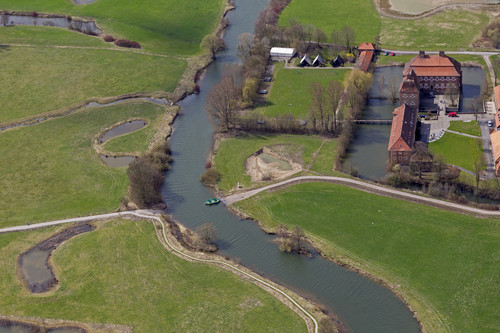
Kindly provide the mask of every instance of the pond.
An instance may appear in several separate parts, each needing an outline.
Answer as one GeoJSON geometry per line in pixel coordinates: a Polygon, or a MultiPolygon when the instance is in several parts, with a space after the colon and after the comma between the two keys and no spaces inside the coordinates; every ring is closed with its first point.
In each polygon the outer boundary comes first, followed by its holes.
{"type": "Polygon", "coordinates": [[[115,127],[107,131],[103,134],[99,140],[100,143],[102,144],[118,136],[128,134],[143,128],[146,127],[147,123],[145,121],[141,120],[136,120],[132,121],[129,121],[125,123],[115,127]]]}
{"type": "Polygon", "coordinates": [[[392,5],[393,9],[403,13],[412,14],[417,14],[433,9],[442,5],[453,4],[480,3],[478,4],[497,4],[499,0],[390,0],[392,5]]]}
{"type": "Polygon", "coordinates": [[[66,17],[43,17],[39,16],[17,15],[7,15],[7,20],[6,24],[2,21],[2,25],[18,25],[37,26],[50,26],[73,30],[88,34],[99,35],[103,32],[96,26],[95,22],[91,21],[87,22],[76,19],[70,19],[66,17]]]}

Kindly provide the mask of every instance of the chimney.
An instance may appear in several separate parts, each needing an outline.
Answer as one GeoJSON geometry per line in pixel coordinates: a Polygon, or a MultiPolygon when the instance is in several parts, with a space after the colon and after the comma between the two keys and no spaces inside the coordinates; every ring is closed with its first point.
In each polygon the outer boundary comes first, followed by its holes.
{"type": "Polygon", "coordinates": [[[439,51],[439,56],[441,57],[445,57],[445,52],[443,51],[439,51]]]}
{"type": "Polygon", "coordinates": [[[417,55],[421,58],[425,57],[425,51],[419,51],[419,55],[417,55]]]}

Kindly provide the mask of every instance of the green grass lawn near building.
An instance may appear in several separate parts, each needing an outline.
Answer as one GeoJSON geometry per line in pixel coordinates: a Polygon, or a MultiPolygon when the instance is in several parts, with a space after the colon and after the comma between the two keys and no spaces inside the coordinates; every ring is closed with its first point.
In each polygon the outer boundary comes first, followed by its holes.
{"type": "Polygon", "coordinates": [[[116,37],[137,41],[141,44],[143,48],[149,51],[172,55],[192,56],[200,53],[200,42],[204,36],[213,32],[218,24],[223,9],[226,1],[220,0],[187,0],[182,2],[171,0],[157,1],[153,0],[133,1],[99,0],[89,5],[75,5],[69,0],[0,0],[0,8],[8,10],[47,13],[65,14],[96,19],[98,26],[106,33],[116,37]]]}
{"type": "Polygon", "coordinates": [[[53,119],[37,125],[9,130],[0,134],[0,198],[0,226],[22,225],[27,223],[108,212],[117,209],[120,204],[120,198],[125,195],[128,187],[128,179],[125,168],[111,168],[104,165],[92,147],[93,140],[100,132],[122,121],[132,118],[146,119],[153,124],[163,116],[164,108],[148,103],[124,104],[113,106],[87,109],[61,118],[53,119]]]}
{"type": "Polygon", "coordinates": [[[253,112],[258,113],[266,118],[270,118],[288,116],[291,110],[292,116],[297,119],[303,119],[307,118],[312,98],[311,99],[310,87],[313,82],[318,82],[328,87],[329,82],[334,80],[343,83],[345,78],[351,73],[351,69],[313,68],[289,69],[284,68],[282,64],[277,64],[275,70],[275,76],[272,88],[269,92],[269,99],[267,105],[256,108],[253,112]],[[291,108],[288,104],[292,104],[291,108]]]}
{"type": "Polygon", "coordinates": [[[333,139],[323,139],[319,136],[281,135],[246,135],[242,136],[234,137],[224,139],[220,144],[214,156],[214,165],[217,170],[221,172],[222,176],[221,180],[217,184],[218,188],[224,192],[236,187],[238,181],[242,187],[248,187],[252,185],[250,177],[246,172],[245,167],[245,160],[257,151],[264,147],[279,144],[287,144],[294,145],[299,149],[303,149],[301,157],[306,167],[312,162],[310,170],[318,172],[326,175],[338,175],[333,170],[334,162],[336,154],[337,142],[333,139]]]}
{"type": "Polygon", "coordinates": [[[478,159],[480,154],[483,154],[481,140],[452,133],[446,132],[440,139],[429,144],[429,151],[433,154],[442,155],[447,163],[461,167],[474,172],[474,164],[478,159]]]}
{"type": "Polygon", "coordinates": [[[145,221],[116,220],[99,224],[99,228],[92,232],[80,235],[66,242],[53,253],[51,260],[60,283],[60,288],[46,296],[34,295],[24,290],[16,275],[16,263],[18,255],[54,232],[55,228],[19,233],[4,234],[0,239],[0,287],[2,291],[2,315],[73,320],[81,322],[115,324],[132,326],[135,332],[306,332],[305,321],[270,294],[256,286],[221,268],[204,264],[188,262],[169,253],[159,242],[153,225],[145,221]]]}
{"type": "Polygon", "coordinates": [[[379,35],[380,23],[380,17],[372,0],[359,0],[343,1],[321,0],[312,2],[307,0],[292,0],[290,4],[285,8],[280,16],[279,21],[279,26],[287,26],[290,19],[294,18],[300,23],[304,25],[311,24],[323,30],[329,39],[333,30],[340,30],[345,26],[350,26],[355,32],[357,42],[373,42],[375,37],[379,35]]]}
{"type": "Polygon", "coordinates": [[[324,254],[364,270],[389,283],[410,303],[427,332],[493,332],[498,329],[500,308],[500,278],[500,220],[482,219],[367,193],[340,185],[320,183],[308,183],[288,187],[277,192],[263,194],[235,204],[237,208],[259,221],[267,230],[274,230],[280,223],[292,227],[299,225],[321,249],[324,254]]]}
{"type": "Polygon", "coordinates": [[[475,120],[467,122],[461,121],[451,121],[448,129],[451,130],[461,132],[467,134],[476,136],[480,137],[481,135],[481,130],[479,125],[475,120]]]}
{"type": "Polygon", "coordinates": [[[62,49],[35,47],[5,47],[0,49],[0,83],[2,87],[0,91],[0,123],[16,120],[43,113],[66,109],[93,97],[106,97],[138,92],[174,91],[187,65],[186,61],[177,59],[167,59],[160,57],[110,50],[62,49]]]}

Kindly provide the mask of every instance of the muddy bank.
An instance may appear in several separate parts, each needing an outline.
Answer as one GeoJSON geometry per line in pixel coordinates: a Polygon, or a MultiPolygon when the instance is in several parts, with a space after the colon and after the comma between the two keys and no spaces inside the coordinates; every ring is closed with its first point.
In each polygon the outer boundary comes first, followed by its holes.
{"type": "Polygon", "coordinates": [[[58,282],[49,261],[53,251],[65,241],[79,234],[92,231],[96,228],[88,223],[82,223],[66,229],[41,242],[19,256],[18,262],[19,270],[26,286],[32,293],[43,293],[52,289],[58,282]]]}
{"type": "Polygon", "coordinates": [[[82,327],[72,326],[64,326],[52,327],[43,325],[39,325],[32,323],[21,321],[17,321],[6,319],[0,319],[0,333],[57,333],[55,332],[64,333],[87,333],[88,331],[82,327]]]}

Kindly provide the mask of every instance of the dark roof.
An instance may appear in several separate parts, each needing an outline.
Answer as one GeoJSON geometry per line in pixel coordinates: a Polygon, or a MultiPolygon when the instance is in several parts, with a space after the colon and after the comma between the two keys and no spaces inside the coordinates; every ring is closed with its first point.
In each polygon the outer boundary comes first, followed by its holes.
{"type": "Polygon", "coordinates": [[[312,64],[312,62],[309,56],[307,54],[305,55],[304,55],[300,61],[300,65],[306,65],[311,66],[312,64]]]}
{"type": "Polygon", "coordinates": [[[322,57],[320,57],[322,56],[318,54],[314,60],[313,63],[313,65],[318,65],[324,63],[324,61],[322,57]]]}

